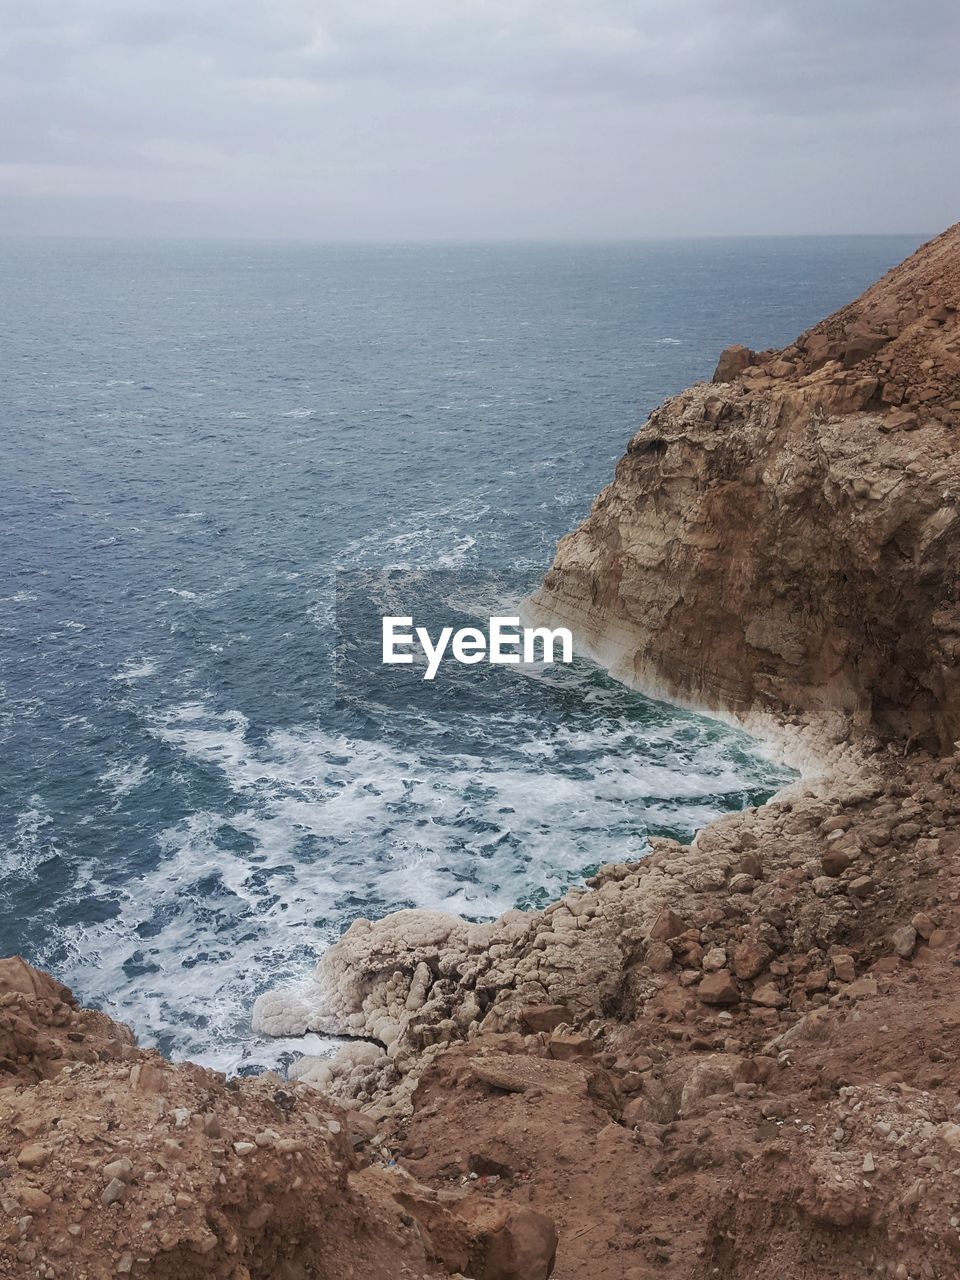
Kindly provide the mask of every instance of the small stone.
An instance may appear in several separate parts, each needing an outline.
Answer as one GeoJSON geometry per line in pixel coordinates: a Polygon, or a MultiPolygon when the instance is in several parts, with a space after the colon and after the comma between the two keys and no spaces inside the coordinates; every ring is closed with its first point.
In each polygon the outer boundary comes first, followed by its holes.
{"type": "Polygon", "coordinates": [[[655,973],[662,973],[667,971],[673,963],[673,953],[668,943],[661,940],[653,940],[647,945],[644,957],[645,964],[655,973]]]}
{"type": "Polygon", "coordinates": [[[891,939],[894,950],[898,956],[906,959],[912,957],[917,941],[917,932],[912,924],[902,926],[893,932],[891,939]]]}
{"type": "Polygon", "coordinates": [[[919,912],[912,918],[911,923],[919,937],[924,940],[928,940],[936,929],[936,925],[932,918],[925,912],[919,912]]]}
{"type": "Polygon", "coordinates": [[[518,1011],[517,1018],[526,1030],[533,1033],[541,1032],[550,1032],[562,1023],[570,1021],[570,1013],[566,1006],[559,1004],[540,1004],[523,1006],[518,1011]]]}
{"type": "Polygon", "coordinates": [[[687,928],[686,923],[671,909],[667,908],[661,911],[650,930],[649,939],[654,940],[666,941],[685,932],[687,928]]]}
{"type": "Polygon", "coordinates": [[[715,972],[725,967],[727,962],[727,955],[725,949],[719,946],[712,946],[705,952],[702,962],[703,969],[707,972],[715,972]]]}
{"type": "Polygon", "coordinates": [[[118,1178],[114,1178],[106,1186],[100,1196],[101,1204],[107,1207],[121,1200],[125,1193],[126,1187],[124,1183],[118,1178]]]}
{"type": "Polygon", "coordinates": [[[219,1243],[218,1238],[213,1231],[207,1229],[200,1234],[195,1243],[195,1246],[200,1253],[205,1254],[211,1252],[219,1243]]]}
{"type": "Polygon", "coordinates": [[[27,1169],[39,1169],[48,1161],[50,1154],[49,1149],[41,1144],[26,1144],[20,1151],[17,1160],[19,1167],[27,1169]]]}
{"type": "Polygon", "coordinates": [[[834,974],[839,981],[849,983],[853,981],[856,975],[854,958],[846,953],[840,953],[832,956],[831,963],[834,974]]]}
{"type": "Polygon", "coordinates": [[[738,1003],[740,998],[739,990],[730,971],[722,969],[714,973],[710,973],[703,977],[697,989],[697,995],[701,1002],[708,1005],[726,1005],[738,1003]]]}
{"type": "Polygon", "coordinates": [[[748,852],[742,857],[737,865],[737,871],[742,874],[748,875],[756,880],[762,878],[763,867],[760,859],[754,852],[748,852]]]}
{"type": "Polygon", "coordinates": [[[756,881],[753,876],[743,873],[738,873],[731,877],[728,886],[730,892],[741,894],[749,894],[753,892],[756,887],[756,881]]]}
{"type": "Polygon", "coordinates": [[[844,990],[844,995],[851,1000],[855,1000],[868,997],[876,996],[878,992],[877,981],[873,976],[865,975],[850,983],[844,990]]]}
{"type": "Polygon", "coordinates": [[[821,865],[824,875],[833,878],[840,876],[854,861],[853,857],[846,851],[842,849],[827,849],[821,856],[821,865]]]}
{"type": "Polygon", "coordinates": [[[593,1042],[589,1036],[581,1033],[555,1034],[551,1036],[548,1046],[548,1053],[551,1058],[562,1061],[568,1061],[580,1058],[592,1056],[594,1048],[593,1042]]]}
{"type": "Polygon", "coordinates": [[[821,825],[821,831],[828,835],[837,831],[844,832],[848,830],[852,824],[852,820],[848,817],[844,815],[838,815],[825,820],[821,825]]]}
{"type": "Polygon", "coordinates": [[[915,1181],[905,1194],[901,1203],[906,1208],[911,1208],[919,1204],[926,1190],[926,1184],[921,1181],[915,1181]]]}
{"type": "Polygon", "coordinates": [[[721,353],[712,380],[716,384],[729,382],[741,375],[745,369],[752,365],[756,357],[756,353],[748,347],[739,344],[735,344],[724,349],[721,353]]]}
{"type": "Polygon", "coordinates": [[[39,1188],[25,1187],[20,1193],[20,1202],[23,1208],[30,1214],[37,1214],[45,1212],[52,1203],[52,1198],[39,1188]]]}
{"type": "Polygon", "coordinates": [[[203,1128],[206,1136],[213,1139],[219,1139],[222,1135],[222,1125],[218,1115],[211,1113],[206,1113],[203,1118],[203,1128]]]}
{"type": "Polygon", "coordinates": [[[804,988],[807,993],[810,994],[826,990],[829,980],[829,973],[827,969],[822,968],[820,969],[812,970],[806,977],[804,981],[804,988]]]}
{"type": "Polygon", "coordinates": [[[870,1174],[875,1172],[876,1166],[874,1156],[869,1152],[865,1154],[862,1164],[862,1172],[870,1174]]]}
{"type": "Polygon", "coordinates": [[[827,897],[840,891],[842,887],[839,881],[832,877],[824,875],[815,877],[811,883],[812,891],[819,897],[827,897]]]}
{"type": "Polygon", "coordinates": [[[928,940],[928,945],[932,948],[938,948],[947,944],[947,934],[945,930],[941,928],[936,928],[931,934],[928,940]]]}
{"type": "Polygon", "coordinates": [[[237,1141],[233,1143],[233,1148],[236,1154],[242,1156],[249,1154],[257,1150],[256,1143],[247,1141],[237,1141]]]}
{"type": "Polygon", "coordinates": [[[340,1122],[334,1119],[332,1119],[327,1122],[327,1129],[331,1134],[336,1135],[341,1132],[341,1126],[340,1122]]]}
{"type": "Polygon", "coordinates": [[[129,1251],[122,1254],[117,1263],[115,1270],[115,1274],[126,1275],[132,1273],[134,1262],[134,1255],[129,1251]]]}
{"type": "Polygon", "coordinates": [[[128,1184],[133,1178],[133,1164],[128,1158],[124,1157],[106,1164],[102,1171],[106,1183],[116,1179],[128,1184]]]}
{"type": "Polygon", "coordinates": [[[870,875],[862,875],[851,881],[848,887],[848,892],[851,896],[862,899],[870,896],[876,888],[876,881],[870,875]]]}
{"type": "Polygon", "coordinates": [[[750,998],[753,1003],[765,1008],[776,1009],[782,1008],[788,1003],[787,999],[774,983],[769,982],[754,990],[750,998]]]}
{"type": "Polygon", "coordinates": [[[744,941],[737,944],[734,948],[732,958],[732,969],[738,978],[746,980],[753,979],[765,969],[773,958],[773,951],[765,944],[760,942],[744,941]]]}

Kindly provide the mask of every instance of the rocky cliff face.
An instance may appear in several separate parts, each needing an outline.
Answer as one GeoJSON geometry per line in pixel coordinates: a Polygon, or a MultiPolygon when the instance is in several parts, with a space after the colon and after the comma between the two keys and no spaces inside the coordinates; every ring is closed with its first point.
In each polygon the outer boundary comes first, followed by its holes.
{"type": "Polygon", "coordinates": [[[798,716],[827,726],[837,742],[865,734],[947,750],[960,734],[960,598],[958,594],[960,467],[956,446],[960,420],[960,224],[930,243],[849,305],[782,350],[756,353],[739,346],[723,352],[713,383],[694,386],[658,408],[634,438],[584,524],[560,543],[552,569],[534,603],[540,615],[569,626],[586,649],[626,681],[750,721],[767,712],[780,721],[798,716]]]}

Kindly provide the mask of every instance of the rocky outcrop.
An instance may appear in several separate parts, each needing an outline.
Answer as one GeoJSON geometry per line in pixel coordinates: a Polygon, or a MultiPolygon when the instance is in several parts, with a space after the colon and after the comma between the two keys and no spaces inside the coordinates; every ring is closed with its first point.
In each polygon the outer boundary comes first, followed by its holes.
{"type": "Polygon", "coordinates": [[[174,1065],[136,1047],[129,1031],[100,1014],[79,1010],[68,989],[16,957],[0,961],[0,1276],[101,1280],[119,1275],[184,1280],[288,1280],[446,1276],[466,1269],[477,1280],[547,1280],[557,1244],[552,1219],[530,1208],[510,1211],[458,1189],[440,1196],[379,1156],[376,1125],[327,1101],[315,1090],[268,1074],[255,1080],[234,1080],[190,1064],[174,1065]]]}
{"type": "Polygon", "coordinates": [[[948,750],[960,734],[960,601],[956,568],[960,551],[960,464],[955,447],[960,418],[960,225],[931,243],[852,303],[781,351],[758,354],[734,347],[722,355],[714,383],[697,385],[659,407],[636,435],[582,527],[564,539],[534,605],[539,616],[570,626],[581,645],[623,680],[752,723],[801,717],[827,729],[835,742],[868,736],[948,750]]]}

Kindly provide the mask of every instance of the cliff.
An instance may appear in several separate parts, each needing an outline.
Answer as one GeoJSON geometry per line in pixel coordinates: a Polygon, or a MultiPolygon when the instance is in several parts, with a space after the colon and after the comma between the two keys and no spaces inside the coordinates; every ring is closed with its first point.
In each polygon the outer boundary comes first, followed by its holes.
{"type": "Polygon", "coordinates": [[[960,734],[960,601],[958,595],[960,468],[956,448],[960,417],[960,224],[930,243],[849,305],[781,350],[756,353],[738,346],[723,353],[713,383],[697,385],[664,403],[638,431],[584,524],[562,541],[535,604],[540,615],[571,627],[581,646],[626,681],[750,722],[801,717],[827,728],[836,742],[866,735],[947,750],[960,734]]]}

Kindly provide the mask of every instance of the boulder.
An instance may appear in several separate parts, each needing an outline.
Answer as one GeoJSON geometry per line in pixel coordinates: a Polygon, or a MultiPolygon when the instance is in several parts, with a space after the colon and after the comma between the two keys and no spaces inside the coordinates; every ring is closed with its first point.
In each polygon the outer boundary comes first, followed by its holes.
{"type": "Polygon", "coordinates": [[[735,344],[725,348],[721,353],[712,380],[715,384],[729,382],[740,376],[744,370],[756,362],[756,353],[745,345],[735,344]]]}
{"type": "Polygon", "coordinates": [[[697,988],[697,995],[702,1003],[713,1006],[722,1006],[735,1004],[739,1002],[740,996],[739,990],[731,972],[725,968],[712,973],[706,974],[702,979],[697,988]]]}

